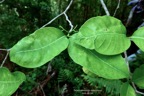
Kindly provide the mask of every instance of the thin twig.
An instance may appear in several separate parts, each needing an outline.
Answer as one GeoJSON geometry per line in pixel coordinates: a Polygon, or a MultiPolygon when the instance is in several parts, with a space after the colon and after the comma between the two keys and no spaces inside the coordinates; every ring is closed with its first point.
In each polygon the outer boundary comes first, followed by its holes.
{"type": "Polygon", "coordinates": [[[61,94],[61,96],[64,96],[65,92],[67,92],[67,85],[66,83],[63,87],[61,94]]]}
{"type": "Polygon", "coordinates": [[[128,58],[126,50],[124,53],[125,59],[125,61],[127,65],[129,71],[130,73],[130,70],[128,58]]]}
{"type": "Polygon", "coordinates": [[[130,12],[126,23],[126,27],[130,24],[133,17],[133,14],[137,6],[137,5],[133,7],[130,12]]]}
{"type": "Polygon", "coordinates": [[[137,90],[136,86],[135,85],[133,81],[132,84],[132,85],[135,90],[135,92],[139,94],[144,95],[144,93],[137,90]]]}
{"type": "Polygon", "coordinates": [[[10,49],[0,49],[0,51],[8,51],[10,49]]]}
{"type": "Polygon", "coordinates": [[[103,0],[100,0],[101,3],[105,11],[106,15],[110,16],[110,14],[103,0]]]}
{"type": "Polygon", "coordinates": [[[43,94],[43,96],[47,96],[46,95],[41,85],[39,83],[39,86],[43,94]]]}
{"type": "Polygon", "coordinates": [[[55,17],[50,21],[41,27],[42,28],[48,25],[54,21],[61,16],[64,15],[66,19],[66,22],[67,20],[69,24],[71,28],[70,27],[69,34],[73,29],[73,25],[71,21],[69,19],[66,13],[72,4],[73,0],[71,0],[69,4],[63,12],[55,17]]]}
{"type": "Polygon", "coordinates": [[[119,0],[118,3],[118,4],[113,15],[114,16],[115,16],[118,9],[120,8],[120,4],[121,0],[119,0]]]}
{"type": "Polygon", "coordinates": [[[51,64],[53,60],[52,60],[48,63],[47,72],[46,70],[46,75],[48,75],[48,73],[52,71],[52,67],[51,64]]]}
{"type": "Polygon", "coordinates": [[[64,14],[62,13],[58,15],[51,20],[47,23],[41,27],[41,28],[45,27],[50,24],[58,18],[64,14]]]}
{"type": "Polygon", "coordinates": [[[0,3],[2,3],[6,0],[1,0],[0,3]]]}
{"type": "Polygon", "coordinates": [[[0,68],[3,67],[3,66],[6,61],[6,60],[8,57],[10,50],[7,50],[7,53],[0,67],[0,68]]]}

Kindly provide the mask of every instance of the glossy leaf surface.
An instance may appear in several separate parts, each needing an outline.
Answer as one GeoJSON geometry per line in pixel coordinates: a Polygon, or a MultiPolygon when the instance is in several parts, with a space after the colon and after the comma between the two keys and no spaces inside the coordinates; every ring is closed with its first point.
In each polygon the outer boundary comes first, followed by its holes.
{"type": "Polygon", "coordinates": [[[4,68],[0,68],[0,96],[10,96],[17,90],[20,85],[26,78],[24,74],[20,72],[17,71],[12,73],[6,68],[2,67],[4,68]]]}
{"type": "Polygon", "coordinates": [[[144,51],[144,27],[142,27],[140,28],[134,32],[134,34],[130,37],[135,44],[143,51],[144,51]]]}
{"type": "Polygon", "coordinates": [[[141,68],[137,68],[134,72],[132,78],[133,81],[139,88],[144,89],[144,74],[143,76],[144,70],[144,65],[143,65],[141,66],[139,67],[141,68]]]}
{"type": "Polygon", "coordinates": [[[132,86],[128,83],[124,83],[121,88],[120,96],[136,96],[135,91],[132,86]]]}
{"type": "Polygon", "coordinates": [[[37,30],[32,34],[26,37],[25,37],[21,40],[15,45],[12,48],[10,52],[10,58],[12,62],[16,63],[21,66],[29,68],[33,68],[41,66],[52,59],[60,53],[67,48],[69,42],[67,38],[63,33],[62,31],[56,28],[52,27],[47,27],[37,30]]]}
{"type": "Polygon", "coordinates": [[[125,63],[125,60],[119,55],[112,56],[108,56],[102,55],[98,53],[94,50],[90,50],[83,47],[75,43],[74,42],[74,38],[70,38],[70,43],[68,49],[69,54],[70,56],[73,60],[73,61],[82,66],[91,72],[93,72],[95,74],[108,79],[118,79],[125,78],[129,77],[129,74],[128,69],[125,63]]]}
{"type": "Polygon", "coordinates": [[[75,42],[80,45],[86,48],[90,49],[94,49],[98,52],[105,55],[112,55],[119,54],[123,52],[129,48],[130,44],[130,39],[126,37],[126,30],[125,26],[121,23],[121,21],[113,17],[107,16],[99,16],[91,18],[84,23],[79,30],[79,32],[76,36],[75,42]]]}

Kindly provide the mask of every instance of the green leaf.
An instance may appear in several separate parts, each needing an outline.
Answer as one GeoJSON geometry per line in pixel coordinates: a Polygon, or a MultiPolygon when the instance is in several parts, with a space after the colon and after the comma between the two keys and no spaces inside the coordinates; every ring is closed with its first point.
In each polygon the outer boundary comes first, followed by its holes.
{"type": "Polygon", "coordinates": [[[3,67],[1,68],[0,69],[0,96],[11,96],[18,88],[23,81],[25,81],[26,77],[25,76],[22,72],[18,72],[18,71],[11,73],[7,68],[3,67]]]}
{"type": "Polygon", "coordinates": [[[79,30],[79,32],[76,36],[75,42],[80,45],[86,48],[90,49],[94,49],[98,52],[102,54],[108,55],[112,55],[119,54],[123,52],[128,49],[131,43],[129,38],[126,37],[126,30],[125,26],[121,23],[121,21],[113,17],[107,16],[99,16],[91,18],[84,23],[79,30]]]}
{"type": "Polygon", "coordinates": [[[97,75],[92,72],[91,72],[86,68],[84,67],[82,68],[83,72],[92,77],[97,77],[97,75]]]}
{"type": "Polygon", "coordinates": [[[130,37],[135,44],[143,51],[144,51],[144,27],[142,27],[140,28],[134,32],[132,36],[130,37]]]}
{"type": "Polygon", "coordinates": [[[120,96],[136,96],[135,90],[133,88],[129,83],[124,83],[121,88],[120,96]]]}
{"type": "Polygon", "coordinates": [[[12,62],[16,63],[22,67],[33,68],[41,66],[52,59],[59,54],[64,50],[67,48],[69,42],[67,38],[63,33],[62,31],[56,28],[52,27],[46,27],[37,30],[32,34],[26,37],[21,40],[15,45],[11,48],[10,54],[10,58],[12,62]]]}
{"type": "Polygon", "coordinates": [[[95,74],[108,79],[115,79],[128,78],[129,76],[129,74],[127,66],[125,63],[125,60],[120,56],[122,55],[108,56],[102,55],[98,53],[94,50],[90,50],[83,47],[75,43],[74,42],[74,38],[70,38],[70,43],[68,47],[68,52],[70,56],[73,60],[73,61],[82,66],[91,72],[93,72],[95,74]]]}
{"type": "Polygon", "coordinates": [[[144,75],[141,74],[144,73],[144,65],[141,65],[139,69],[138,67],[134,72],[132,78],[132,80],[139,88],[144,89],[144,75]]]}

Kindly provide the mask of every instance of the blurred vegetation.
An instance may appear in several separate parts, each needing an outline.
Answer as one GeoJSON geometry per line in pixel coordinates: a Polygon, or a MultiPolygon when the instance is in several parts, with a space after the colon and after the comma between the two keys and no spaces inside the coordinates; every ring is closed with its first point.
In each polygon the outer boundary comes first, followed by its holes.
{"type": "MultiPolygon", "coordinates": [[[[43,96],[42,89],[40,89],[39,84],[43,84],[43,90],[46,94],[46,96],[60,96],[64,94],[64,96],[83,96],[82,92],[76,90],[84,89],[95,90],[102,90],[89,95],[84,96],[118,96],[119,92],[118,87],[122,83],[119,81],[117,81],[113,84],[106,80],[101,78],[93,78],[88,76],[83,73],[81,66],[77,65],[73,61],[69,59],[67,52],[65,51],[47,64],[39,68],[32,69],[28,69],[20,67],[15,65],[12,70],[19,70],[23,72],[27,75],[27,80],[24,82],[13,96],[43,96]],[[46,74],[48,67],[49,63],[51,64],[52,70],[46,74]],[[65,85],[67,85],[65,91],[65,85]]],[[[46,23],[59,14],[64,11],[68,4],[69,4],[70,0],[6,0],[0,4],[0,48],[11,48],[15,44],[22,38],[32,33],[46,23]]],[[[100,0],[75,0],[67,13],[74,26],[76,27],[76,30],[88,19],[95,16],[99,16],[106,15],[101,5],[100,0]]],[[[115,17],[121,20],[125,25],[131,8],[131,6],[127,6],[128,0],[122,1],[119,8],[116,13],[115,17]]],[[[52,24],[48,25],[58,27],[62,26],[65,30],[69,30],[69,25],[64,16],[62,16],[56,20],[52,24]]],[[[104,0],[109,10],[111,15],[113,16],[119,0],[104,0]]],[[[128,28],[128,32],[133,32],[141,21],[143,19],[136,19],[128,28]]],[[[11,66],[11,62],[7,63],[11,66]]],[[[137,63],[133,65],[137,66],[137,63]]]]}

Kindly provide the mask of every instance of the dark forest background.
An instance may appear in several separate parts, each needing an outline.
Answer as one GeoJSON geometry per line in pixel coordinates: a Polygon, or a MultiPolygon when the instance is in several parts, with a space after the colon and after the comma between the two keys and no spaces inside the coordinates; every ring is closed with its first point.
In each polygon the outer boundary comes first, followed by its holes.
{"type": "MultiPolygon", "coordinates": [[[[69,59],[67,52],[63,52],[58,56],[50,62],[39,68],[32,69],[28,69],[20,67],[7,60],[5,65],[12,71],[17,70],[23,71],[27,75],[27,79],[19,88],[16,93],[13,94],[13,96],[44,96],[43,94],[45,93],[48,96],[119,96],[119,85],[121,85],[121,81],[115,80],[112,84],[110,80],[106,80],[101,78],[93,78],[89,77],[83,73],[82,68],[69,59]],[[75,90],[86,89],[94,90],[92,89],[101,90],[91,94],[85,95],[75,90]],[[51,62],[52,70],[46,75],[47,66],[51,62]],[[40,89],[38,84],[43,84],[43,88],[44,92],[40,89]],[[54,76],[51,75],[55,72],[54,76]]],[[[69,4],[70,0],[6,0],[0,4],[0,48],[11,48],[15,44],[22,38],[34,32],[34,31],[42,26],[59,14],[64,11],[68,4],[69,4]]],[[[67,13],[70,19],[74,26],[76,31],[77,31],[82,24],[88,19],[92,17],[105,15],[105,12],[99,0],[75,0],[67,13]]],[[[130,12],[133,6],[129,6],[127,5],[130,0],[121,0],[120,6],[116,13],[115,17],[120,19],[125,26],[130,12]]],[[[131,35],[143,21],[143,12],[139,13],[135,13],[130,24],[127,27],[127,35],[131,35]]],[[[53,26],[61,29],[68,30],[70,29],[69,25],[64,16],[62,16],[47,26],[53,26]]],[[[104,0],[107,7],[112,17],[117,7],[118,0],[104,0]]],[[[133,44],[128,54],[133,54],[137,49],[133,44]]],[[[0,61],[1,63],[5,56],[5,52],[0,51],[0,61]]],[[[143,58],[144,57],[138,57],[143,58]]]]}

